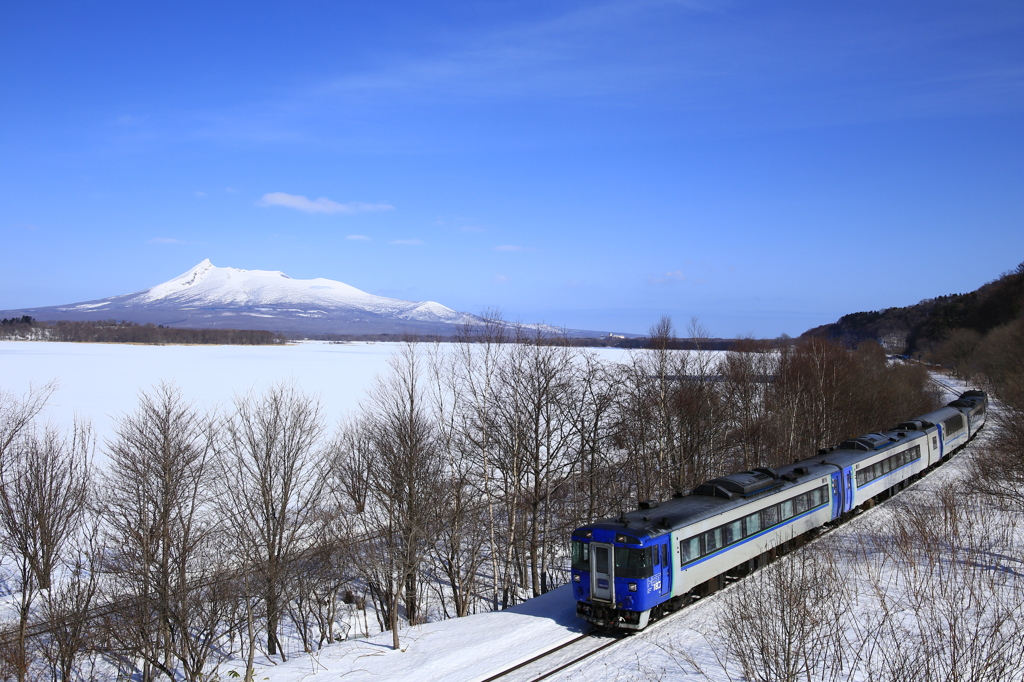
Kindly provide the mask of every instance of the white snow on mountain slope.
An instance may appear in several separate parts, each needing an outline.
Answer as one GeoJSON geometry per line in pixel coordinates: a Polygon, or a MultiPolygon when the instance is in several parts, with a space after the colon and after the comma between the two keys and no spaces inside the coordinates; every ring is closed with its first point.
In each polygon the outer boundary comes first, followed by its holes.
{"type": "MultiPolygon", "coordinates": [[[[138,293],[116,298],[120,306],[172,306],[184,309],[264,308],[317,314],[330,310],[362,311],[403,319],[454,324],[477,321],[475,316],[455,311],[434,301],[414,302],[373,295],[341,282],[323,278],[305,280],[292,278],[279,271],[248,270],[216,266],[207,259],[177,277],[138,293]]],[[[97,309],[102,304],[86,302],[67,309],[97,309]]]]}

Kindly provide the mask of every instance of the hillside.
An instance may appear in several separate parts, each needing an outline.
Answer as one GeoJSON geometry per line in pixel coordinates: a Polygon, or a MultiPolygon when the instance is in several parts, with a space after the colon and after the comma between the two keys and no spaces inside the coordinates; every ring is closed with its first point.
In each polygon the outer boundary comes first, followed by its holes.
{"type": "Polygon", "coordinates": [[[926,352],[956,329],[968,329],[983,335],[994,328],[1024,317],[1024,262],[1013,271],[1009,272],[971,292],[947,295],[925,300],[910,306],[889,308],[879,311],[858,312],[843,316],[836,322],[808,330],[801,336],[832,338],[853,346],[867,339],[878,340],[889,352],[903,354],[926,352]]]}

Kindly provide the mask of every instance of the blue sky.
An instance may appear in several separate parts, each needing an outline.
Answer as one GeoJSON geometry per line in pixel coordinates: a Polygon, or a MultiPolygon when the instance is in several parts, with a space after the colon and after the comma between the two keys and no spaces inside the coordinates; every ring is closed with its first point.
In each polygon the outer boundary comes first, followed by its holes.
{"type": "Polygon", "coordinates": [[[0,279],[0,309],[60,304],[133,292],[169,279],[207,257],[219,266],[280,270],[296,278],[329,277],[377,294],[438,302],[469,313],[496,306],[508,317],[577,328],[642,332],[666,313],[683,329],[694,315],[716,336],[796,334],[849,312],[910,304],[927,297],[973,289],[1024,260],[1024,5],[1018,2],[529,2],[372,3],[96,2],[7,3],[0,27],[0,226],[7,258],[0,279]]]}

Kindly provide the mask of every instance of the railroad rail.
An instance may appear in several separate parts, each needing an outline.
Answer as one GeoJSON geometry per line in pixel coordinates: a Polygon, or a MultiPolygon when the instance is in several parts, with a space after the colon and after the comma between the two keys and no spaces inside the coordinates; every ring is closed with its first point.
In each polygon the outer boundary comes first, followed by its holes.
{"type": "Polygon", "coordinates": [[[592,630],[577,637],[482,680],[481,682],[537,682],[548,678],[612,646],[628,636],[621,633],[607,633],[596,630],[592,630]]]}

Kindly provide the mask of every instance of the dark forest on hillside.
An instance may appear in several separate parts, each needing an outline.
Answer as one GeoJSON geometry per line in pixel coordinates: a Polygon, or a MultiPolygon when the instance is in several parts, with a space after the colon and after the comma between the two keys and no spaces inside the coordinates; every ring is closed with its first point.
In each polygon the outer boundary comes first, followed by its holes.
{"type": "Polygon", "coordinates": [[[852,313],[844,316],[836,322],[809,330],[803,336],[836,339],[852,347],[867,339],[878,340],[890,353],[907,354],[929,354],[950,337],[965,329],[980,336],[1024,316],[1024,262],[1016,268],[972,292],[947,295],[925,300],[910,306],[889,308],[884,310],[852,313]]]}

